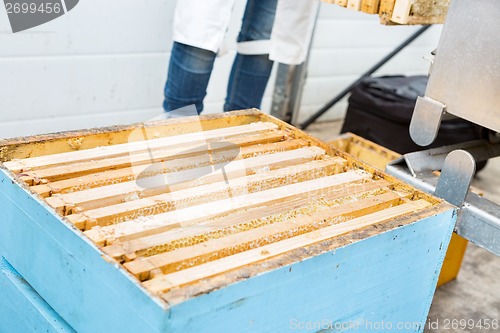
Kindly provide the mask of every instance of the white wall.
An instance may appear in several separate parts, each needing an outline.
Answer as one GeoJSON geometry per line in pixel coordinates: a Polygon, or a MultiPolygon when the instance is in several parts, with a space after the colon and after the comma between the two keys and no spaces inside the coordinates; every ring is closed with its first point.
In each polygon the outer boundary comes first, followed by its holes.
{"type": "MultiPolygon", "coordinates": [[[[172,15],[176,1],[162,0],[85,0],[69,13],[40,27],[16,34],[11,34],[5,10],[0,6],[0,138],[64,130],[143,121],[162,113],[161,105],[171,43],[172,15]]],[[[411,33],[416,27],[385,27],[377,24],[377,17],[354,12],[331,5],[322,5],[313,46],[301,113],[303,117],[315,110],[411,33]]],[[[425,73],[427,65],[421,58],[436,46],[440,28],[433,28],[426,35],[383,69],[382,73],[425,73]]],[[[228,76],[234,52],[217,59],[205,105],[206,113],[221,112],[228,76]]],[[[245,0],[238,0],[228,34],[228,40],[233,41],[238,31],[245,0]]],[[[272,77],[263,104],[263,110],[268,112],[274,77],[272,77]]],[[[329,119],[341,117],[346,105],[340,105],[326,115],[329,119]]]]}

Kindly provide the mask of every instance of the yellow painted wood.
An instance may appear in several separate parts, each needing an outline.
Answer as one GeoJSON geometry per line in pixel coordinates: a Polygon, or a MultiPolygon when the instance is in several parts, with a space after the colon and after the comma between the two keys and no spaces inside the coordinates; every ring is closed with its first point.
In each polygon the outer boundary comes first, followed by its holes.
{"type": "Polygon", "coordinates": [[[443,285],[456,279],[458,276],[468,243],[468,241],[455,233],[453,233],[443,264],[439,277],[438,282],[438,287],[443,285]]]}

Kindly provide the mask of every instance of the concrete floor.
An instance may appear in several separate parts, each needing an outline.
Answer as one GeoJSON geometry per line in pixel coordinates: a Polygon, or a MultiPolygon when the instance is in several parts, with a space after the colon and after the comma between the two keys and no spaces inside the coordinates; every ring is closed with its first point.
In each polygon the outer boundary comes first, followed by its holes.
{"type": "MultiPolygon", "coordinates": [[[[436,291],[429,315],[425,331],[430,333],[439,332],[500,332],[500,326],[496,329],[490,328],[470,327],[471,323],[477,324],[482,320],[496,321],[500,325],[500,258],[472,244],[469,244],[458,279],[441,287],[436,291]],[[461,318],[469,322],[459,321],[461,318]],[[455,329],[452,324],[458,325],[455,329]]],[[[473,185],[484,192],[484,196],[494,202],[500,204],[500,157],[489,161],[486,167],[475,178],[473,185]]],[[[339,122],[316,123],[309,127],[307,132],[325,141],[335,140],[343,123],[339,122]]]]}

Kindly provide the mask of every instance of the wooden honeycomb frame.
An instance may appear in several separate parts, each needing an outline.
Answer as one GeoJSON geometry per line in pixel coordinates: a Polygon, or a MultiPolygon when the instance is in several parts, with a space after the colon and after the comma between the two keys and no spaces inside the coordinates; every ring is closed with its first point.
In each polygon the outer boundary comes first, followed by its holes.
{"type": "Polygon", "coordinates": [[[139,127],[126,127],[74,132],[0,141],[0,155],[3,165],[65,220],[78,229],[107,255],[139,280],[146,290],[172,304],[266,270],[322,252],[359,237],[367,237],[449,209],[449,205],[435,198],[418,191],[364,164],[291,126],[255,110],[246,110],[229,113],[146,124],[139,127]]]}
{"type": "Polygon", "coordinates": [[[402,24],[403,25],[416,25],[439,24],[444,23],[450,2],[450,0],[321,0],[324,2],[341,6],[352,10],[364,12],[370,14],[378,14],[380,17],[380,23],[386,25],[402,24]]]}

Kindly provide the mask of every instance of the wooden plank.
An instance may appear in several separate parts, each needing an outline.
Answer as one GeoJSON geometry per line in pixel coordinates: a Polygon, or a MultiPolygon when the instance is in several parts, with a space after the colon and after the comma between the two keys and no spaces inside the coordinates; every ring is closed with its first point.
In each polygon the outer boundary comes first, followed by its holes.
{"type": "Polygon", "coordinates": [[[125,263],[124,267],[142,281],[152,278],[151,273],[159,270],[163,274],[168,274],[218,259],[300,235],[332,225],[342,223],[348,223],[351,219],[395,206],[401,203],[401,196],[392,192],[387,192],[377,196],[373,196],[359,201],[346,203],[338,205],[325,205],[312,210],[309,214],[302,214],[296,218],[279,220],[275,223],[227,236],[222,238],[183,248],[178,249],[125,263]]]}
{"type": "Polygon", "coordinates": [[[391,19],[396,0],[380,0],[379,12],[380,22],[381,24],[385,24],[386,25],[391,24],[390,18],[391,19]]]}
{"type": "Polygon", "coordinates": [[[335,4],[340,6],[345,7],[347,6],[348,0],[334,0],[334,2],[335,4]]]}
{"type": "Polygon", "coordinates": [[[41,185],[32,186],[30,189],[44,198],[56,193],[70,193],[128,181],[134,181],[151,176],[162,174],[174,173],[173,176],[183,178],[179,173],[184,169],[191,169],[198,173],[197,177],[202,178],[200,175],[217,171],[232,161],[252,158],[257,156],[283,152],[306,146],[308,145],[304,140],[299,139],[280,142],[262,144],[246,147],[241,147],[238,156],[219,154],[212,154],[211,158],[205,158],[200,161],[198,157],[179,159],[175,162],[163,163],[154,163],[150,165],[136,166],[86,175],[80,177],[57,181],[52,182],[41,185]]]}
{"type": "Polygon", "coordinates": [[[140,256],[148,256],[204,242],[213,239],[218,239],[250,228],[263,226],[281,220],[285,220],[304,213],[310,206],[319,207],[326,201],[330,202],[348,197],[351,200],[360,199],[379,194],[391,183],[383,180],[360,183],[352,183],[347,186],[341,186],[335,191],[323,191],[313,198],[316,193],[310,193],[308,197],[298,196],[289,198],[284,202],[253,208],[240,212],[198,223],[195,228],[175,228],[168,231],[137,239],[122,242],[118,241],[103,248],[103,251],[119,261],[127,261],[140,256]]]}
{"type": "Polygon", "coordinates": [[[380,0],[362,0],[361,9],[361,11],[366,13],[373,14],[377,14],[379,11],[380,0]]]}
{"type": "Polygon", "coordinates": [[[68,131],[17,138],[0,140],[0,162],[7,162],[16,159],[22,159],[50,155],[78,150],[85,150],[105,146],[133,142],[138,140],[142,142],[143,138],[132,135],[139,129],[145,131],[148,137],[164,137],[195,132],[201,129],[206,131],[223,127],[228,127],[244,125],[258,121],[269,121],[279,124],[280,128],[288,129],[292,128],[285,123],[279,123],[273,118],[267,116],[255,109],[246,109],[248,110],[232,111],[230,116],[226,113],[222,113],[164,120],[155,120],[134,124],[68,131]]]}
{"type": "Polygon", "coordinates": [[[445,23],[446,15],[439,16],[429,17],[416,16],[410,15],[406,24],[407,25],[426,25],[437,24],[441,24],[445,23]]]}
{"type": "MultiPolygon", "coordinates": [[[[287,166],[292,166],[306,161],[305,156],[300,156],[293,150],[285,151],[269,155],[259,155],[246,159],[239,159],[227,164],[220,164],[168,173],[126,182],[59,195],[47,199],[51,206],[57,209],[67,210],[64,206],[77,206],[83,209],[91,209],[123,202],[163,193],[175,191],[202,185],[255,174],[265,169],[269,171],[287,166]],[[50,201],[60,197],[60,204],[50,201]]],[[[335,158],[338,166],[335,173],[342,171],[348,161],[340,158],[335,158]]]]}
{"type": "Polygon", "coordinates": [[[347,8],[352,10],[359,11],[361,10],[361,0],[348,0],[347,3],[347,8]]]}
{"type": "Polygon", "coordinates": [[[143,282],[143,286],[153,293],[158,294],[165,292],[173,288],[178,287],[231,270],[255,263],[269,258],[274,257],[300,247],[306,247],[312,244],[327,240],[337,236],[394,218],[420,210],[430,206],[431,204],[424,200],[419,200],[414,202],[401,205],[353,219],[347,223],[343,223],[327,227],[301,235],[240,253],[204,264],[166,275],[159,276],[147,281],[143,282]]]}
{"type": "Polygon", "coordinates": [[[356,135],[352,135],[351,143],[354,144],[358,145],[368,150],[375,152],[380,155],[387,159],[388,161],[392,161],[402,156],[400,154],[389,149],[385,147],[379,145],[373,142],[357,136],[356,135]]]}
{"type": "Polygon", "coordinates": [[[410,15],[406,24],[410,25],[421,24],[440,24],[444,23],[447,15],[448,9],[450,4],[450,0],[414,0],[411,7],[410,15]]]}
{"type": "MultiPolygon", "coordinates": [[[[160,177],[154,180],[158,182],[149,184],[153,187],[139,181],[128,184],[131,192],[126,193],[120,192],[121,188],[117,186],[112,186],[114,191],[110,193],[105,188],[101,188],[55,196],[46,199],[47,203],[62,215],[75,214],[68,218],[73,221],[81,221],[84,216],[86,220],[95,220],[101,225],[101,218],[114,216],[119,220],[126,219],[125,215],[120,215],[120,212],[135,215],[145,215],[155,214],[163,210],[158,203],[171,202],[165,198],[172,192],[174,197],[182,193],[174,191],[184,190],[183,194],[191,188],[201,186],[191,192],[196,193],[197,200],[203,199],[198,194],[209,190],[210,186],[225,192],[229,191],[234,194],[238,189],[231,187],[236,184],[235,179],[244,176],[247,172],[251,175],[259,172],[277,169],[286,165],[295,165],[309,161],[321,155],[321,153],[316,154],[293,150],[289,154],[281,153],[261,156],[257,160],[246,163],[247,160],[239,160],[227,165],[212,173],[213,169],[203,170],[201,168],[166,174],[172,178],[160,177]],[[207,180],[217,180],[216,184],[208,184],[207,180]],[[224,183],[223,187],[217,186],[224,183]],[[89,191],[94,196],[89,196],[89,191]],[[251,162],[256,162],[254,166],[251,162]]],[[[334,170],[340,171],[345,165],[346,161],[340,158],[331,160],[327,158],[331,163],[334,170]]]]}
{"type": "Polygon", "coordinates": [[[153,149],[179,146],[184,144],[193,143],[203,144],[210,139],[218,139],[245,134],[274,130],[278,128],[276,124],[265,122],[258,122],[250,124],[191,133],[174,136],[160,138],[126,143],[89,149],[29,158],[21,160],[5,162],[4,165],[13,172],[18,173],[28,170],[35,170],[41,168],[63,165],[70,163],[76,163],[121,156],[127,156],[133,153],[145,152],[153,149]]]}
{"type": "MultiPolygon", "coordinates": [[[[276,181],[272,180],[277,175],[281,175],[281,168],[264,176],[260,175],[249,176],[251,182],[247,183],[247,178],[231,180],[229,184],[225,181],[212,184],[203,185],[192,189],[181,190],[132,201],[120,204],[99,208],[81,213],[74,214],[67,217],[69,221],[79,228],[84,228],[86,231],[95,226],[104,226],[134,219],[146,217],[167,212],[177,211],[195,205],[201,205],[208,201],[218,200],[222,201],[241,196],[245,194],[271,189],[288,177],[294,175],[287,175],[280,177],[276,177],[276,181]],[[268,183],[260,180],[262,178],[270,179],[268,183]],[[253,181],[254,178],[259,180],[253,181]]],[[[316,170],[309,171],[306,169],[299,172],[295,175],[298,180],[311,181],[316,177],[316,170]]],[[[332,170],[338,167],[335,161],[331,166],[332,170]]],[[[49,203],[56,205],[65,205],[57,201],[49,203]]],[[[289,182],[293,182],[292,177],[289,182]]],[[[302,166],[297,167],[300,170],[302,166]]],[[[226,205],[231,203],[225,202],[226,205]]]]}
{"type": "Polygon", "coordinates": [[[328,143],[339,150],[340,150],[345,152],[354,157],[380,170],[385,170],[385,166],[390,162],[402,156],[401,155],[393,151],[379,145],[373,142],[351,133],[347,133],[335,140],[328,143]]]}
{"type": "Polygon", "coordinates": [[[250,146],[257,141],[267,141],[270,137],[272,143],[280,140],[285,137],[285,132],[277,132],[258,138],[251,138],[249,142],[246,137],[240,138],[233,142],[229,141],[211,143],[208,145],[205,143],[195,146],[190,146],[188,150],[184,146],[165,149],[160,149],[152,151],[122,156],[63,165],[36,170],[23,172],[23,174],[34,179],[42,179],[50,181],[54,181],[67,179],[82,176],[87,174],[130,167],[136,167],[141,165],[159,163],[190,157],[196,157],[207,160],[220,158],[224,156],[227,159],[233,159],[240,154],[241,149],[245,147],[250,146]]]}
{"type": "MultiPolygon", "coordinates": [[[[163,189],[159,189],[160,194],[149,197],[139,198],[135,196],[129,197],[126,201],[100,208],[92,209],[80,214],[90,220],[95,219],[99,224],[109,222],[109,218],[105,221],[101,221],[101,217],[108,216],[115,216],[120,221],[130,215],[148,215],[163,211],[159,204],[160,203],[170,202],[172,198],[183,195],[178,191],[165,191],[166,184],[163,189]],[[127,215],[119,215],[127,211],[127,215]]],[[[307,147],[285,152],[268,155],[263,155],[258,162],[265,165],[261,171],[255,169],[255,173],[261,173],[270,169],[266,165],[286,165],[288,161],[295,162],[291,164],[302,163],[313,160],[322,156],[324,152],[322,149],[315,147],[307,147]],[[263,159],[267,163],[262,163],[263,159]]],[[[237,182],[239,177],[229,178],[225,172],[227,167],[231,174],[234,174],[229,166],[230,163],[221,169],[223,181],[204,185],[190,189],[184,189],[182,193],[188,193],[185,191],[190,191],[194,193],[193,198],[198,196],[206,191],[210,191],[212,187],[220,190],[229,191],[228,187],[237,182]]],[[[47,203],[57,210],[61,215],[70,214],[74,211],[75,201],[65,201],[69,197],[76,197],[72,194],[67,195],[52,197],[46,199],[47,203]],[[70,205],[72,209],[67,209],[70,205]]],[[[236,167],[241,176],[244,172],[240,165],[243,164],[248,168],[252,168],[252,164],[246,164],[246,159],[236,161],[236,167]]],[[[346,160],[338,159],[334,159],[330,162],[336,169],[340,169],[340,164],[346,160]]],[[[94,200],[90,198],[85,199],[80,196],[80,200],[94,200]]],[[[83,211],[82,207],[78,207],[77,211],[83,211]]],[[[205,174],[197,174],[202,177],[205,174]]],[[[272,171],[274,173],[280,174],[276,171],[272,171]]],[[[254,178],[259,176],[249,176],[254,178]]],[[[164,180],[164,183],[169,180],[164,180]]]]}
{"type": "Polygon", "coordinates": [[[203,220],[225,214],[231,213],[238,210],[285,200],[295,195],[301,194],[307,196],[309,192],[330,188],[337,185],[358,181],[364,179],[370,179],[373,177],[368,173],[361,170],[355,170],[331,176],[319,178],[309,181],[284,186],[259,192],[204,204],[160,214],[146,218],[135,220],[127,221],[114,225],[103,227],[95,227],[85,233],[90,239],[99,244],[104,244],[107,239],[129,240],[142,237],[156,233],[163,232],[178,227],[191,225],[203,220]]]}
{"type": "Polygon", "coordinates": [[[348,153],[353,156],[375,167],[380,170],[384,171],[387,164],[392,161],[392,160],[376,151],[363,146],[355,142],[350,142],[348,153]]]}
{"type": "Polygon", "coordinates": [[[413,2],[413,0],[396,0],[391,18],[391,21],[401,24],[405,24],[409,21],[410,12],[413,2]]]}

